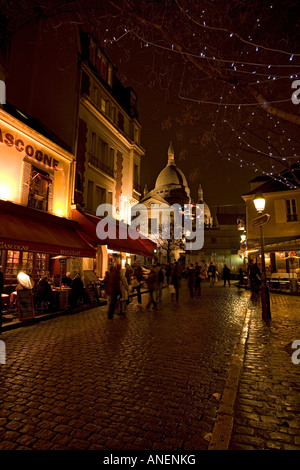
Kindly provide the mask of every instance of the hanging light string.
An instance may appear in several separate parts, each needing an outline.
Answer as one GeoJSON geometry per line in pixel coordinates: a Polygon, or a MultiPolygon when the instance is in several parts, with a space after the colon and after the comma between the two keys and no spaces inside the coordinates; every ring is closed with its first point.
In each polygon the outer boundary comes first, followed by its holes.
{"type": "MultiPolygon", "coordinates": [[[[298,158],[296,153],[292,156],[293,155],[283,157],[279,151],[279,149],[274,146],[271,142],[266,140],[260,136],[256,134],[249,128],[246,130],[257,138],[265,142],[269,149],[272,147],[278,154],[278,158],[272,152],[267,153],[260,150],[255,147],[244,139],[229,122],[227,119],[224,119],[224,123],[228,124],[230,128],[238,137],[240,144],[243,142],[245,143],[247,147],[253,149],[254,151],[277,161],[279,159],[284,162],[290,158],[298,158]]],[[[283,147],[280,149],[285,152],[285,156],[287,148],[283,147]]],[[[280,122],[277,122],[274,126],[280,125],[280,122]]],[[[285,133],[285,131],[281,129],[280,133],[285,133]]],[[[290,138],[288,138],[288,142],[292,142],[290,138]]],[[[295,149],[293,146],[292,149],[295,153],[295,149]]],[[[266,138],[270,139],[270,135],[266,138]]],[[[272,130],[271,132],[276,132],[272,130]]],[[[249,125],[249,122],[246,124],[249,125]]],[[[245,132],[242,133],[245,135],[245,132]]]]}
{"type": "MultiPolygon", "coordinates": [[[[291,57],[296,56],[300,56],[300,53],[296,53],[268,47],[260,44],[254,43],[253,41],[249,41],[243,38],[238,34],[233,32],[226,28],[216,27],[207,25],[206,22],[202,23],[197,21],[189,15],[189,10],[184,10],[182,6],[178,2],[178,0],[175,0],[175,2],[183,14],[191,21],[198,26],[205,29],[222,32],[229,34],[230,37],[237,37],[240,41],[257,49],[261,49],[269,51],[287,55],[291,57]]],[[[269,7],[272,8],[272,5],[269,7]]]]}
{"type": "MultiPolygon", "coordinates": [[[[218,144],[215,135],[213,139],[218,151],[222,158],[237,164],[241,167],[245,167],[249,168],[253,171],[257,172],[257,171],[287,186],[291,189],[299,188],[294,184],[290,183],[289,179],[282,175],[278,173],[272,172],[268,172],[264,170],[255,162],[249,162],[241,158],[239,154],[233,155],[230,152],[226,158],[223,154],[218,144]]],[[[258,154],[271,158],[268,154],[264,153],[260,150],[255,148],[256,147],[251,146],[254,151],[260,153],[258,154]]],[[[234,128],[231,129],[238,135],[234,128]]],[[[248,145],[250,145],[245,140],[244,142],[248,145]]],[[[272,168],[275,169],[275,165],[272,165],[272,168]]],[[[245,151],[245,149],[240,149],[240,151],[245,151]]],[[[288,165],[285,169],[289,170],[288,165]]],[[[280,163],[279,159],[277,163],[280,163]]],[[[295,156],[297,159],[296,155],[295,156]]]]}
{"type": "Polygon", "coordinates": [[[226,157],[222,152],[215,138],[214,142],[216,146],[218,153],[221,157],[221,158],[237,165],[241,168],[247,168],[255,172],[258,172],[286,186],[290,189],[299,189],[298,187],[290,183],[287,178],[279,174],[274,174],[273,172],[269,173],[259,167],[257,163],[252,162],[252,163],[246,161],[236,154],[235,156],[229,153],[226,157]]]}
{"type": "MultiPolygon", "coordinates": [[[[298,188],[293,184],[291,184],[287,178],[280,174],[276,174],[273,172],[267,172],[262,169],[257,163],[245,161],[238,153],[235,156],[229,153],[229,157],[224,157],[217,142],[217,138],[215,134],[213,134],[213,139],[218,151],[222,158],[237,164],[241,167],[245,167],[249,168],[253,171],[258,171],[265,175],[269,176],[275,180],[284,184],[292,189],[298,188]]],[[[245,150],[240,148],[240,151],[249,151],[248,149],[251,148],[255,152],[256,152],[260,155],[273,159],[279,163],[280,163],[280,160],[285,161],[289,158],[287,157],[282,157],[277,149],[276,149],[279,155],[278,160],[274,155],[263,152],[259,149],[250,144],[242,137],[239,134],[236,130],[230,123],[226,117],[226,113],[227,109],[225,105],[223,120],[237,136],[239,141],[239,147],[243,141],[249,148],[245,150]]],[[[274,147],[270,142],[266,141],[265,142],[266,145],[270,144],[274,147]]],[[[219,100],[223,100],[223,95],[221,95],[219,100]]],[[[285,164],[287,170],[289,170],[289,166],[285,164]]],[[[294,157],[298,159],[296,154],[294,152],[294,157]]],[[[212,126],[215,127],[216,119],[212,126]]],[[[272,165],[272,169],[276,169],[274,165],[272,165]]],[[[279,124],[278,120],[275,127],[279,124]]],[[[247,129],[249,133],[252,130],[247,129]]],[[[256,135],[257,139],[261,137],[256,135]]],[[[289,137],[288,139],[289,143],[291,140],[289,137]]],[[[271,115],[270,120],[273,120],[271,115]]],[[[284,133],[284,130],[279,131],[284,133]]],[[[295,151],[294,146],[292,151],[295,151]]],[[[286,150],[283,147],[282,150],[286,150]]],[[[248,121],[247,125],[250,123],[248,121]]]]}
{"type": "MultiPolygon", "coordinates": [[[[132,30],[128,30],[125,34],[131,33],[148,47],[150,45],[156,48],[166,50],[180,55],[185,56],[193,57],[199,59],[203,59],[219,63],[241,64],[244,66],[250,66],[270,68],[272,67],[277,68],[300,68],[300,65],[294,64],[274,64],[266,63],[252,62],[240,61],[232,59],[220,59],[213,56],[207,56],[204,52],[200,52],[200,54],[198,54],[186,51],[182,51],[175,49],[174,45],[170,47],[159,44],[144,38],[137,33],[136,31],[132,30]]],[[[124,34],[118,38],[113,37],[113,40],[104,40],[104,42],[109,41],[111,44],[118,41],[126,35],[124,34]]],[[[292,56],[296,56],[298,54],[292,54],[292,56]]]]}
{"type": "MultiPolygon", "coordinates": [[[[184,100],[199,104],[212,104],[218,106],[225,106],[223,107],[231,106],[240,108],[241,106],[246,107],[253,106],[257,107],[261,107],[262,106],[258,103],[230,103],[226,102],[226,104],[221,102],[209,101],[203,100],[199,100],[192,98],[186,97],[182,95],[182,91],[185,74],[186,66],[186,61],[184,61],[184,65],[181,79],[178,93],[178,97],[183,100],[184,100]]],[[[270,104],[288,102],[290,102],[290,98],[285,100],[279,100],[269,101],[266,103],[270,104]]]]}

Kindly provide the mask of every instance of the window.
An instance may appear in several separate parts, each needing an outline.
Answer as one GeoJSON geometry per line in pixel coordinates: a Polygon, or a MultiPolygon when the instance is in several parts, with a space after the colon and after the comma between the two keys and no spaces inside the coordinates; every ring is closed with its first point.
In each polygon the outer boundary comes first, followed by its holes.
{"type": "Polygon", "coordinates": [[[47,173],[32,167],[30,178],[28,198],[28,207],[45,211],[48,211],[49,207],[49,197],[52,192],[52,186],[53,182],[47,173]]]}
{"type": "Polygon", "coordinates": [[[30,252],[23,252],[22,257],[22,271],[26,273],[32,273],[33,271],[33,265],[34,257],[34,253],[30,252]]]}
{"type": "Polygon", "coordinates": [[[134,164],[134,173],[133,177],[134,185],[139,183],[139,168],[137,164],[134,164]]]}
{"type": "Polygon", "coordinates": [[[101,98],[101,111],[105,114],[109,115],[109,101],[103,98],[101,98]]]}
{"type": "Polygon", "coordinates": [[[36,254],[35,263],[35,276],[40,279],[48,270],[49,268],[49,255],[42,253],[38,253],[36,254]]]}
{"type": "Polygon", "coordinates": [[[116,124],[116,110],[115,106],[112,106],[111,109],[111,118],[114,124],[115,122],[116,124]]]}
{"type": "Polygon", "coordinates": [[[108,164],[109,168],[113,170],[114,168],[114,149],[112,148],[110,148],[109,155],[109,160],[108,164]]]}
{"type": "Polygon", "coordinates": [[[108,83],[112,88],[112,82],[113,72],[112,67],[109,63],[108,70],[108,83]]]}
{"type": "Polygon", "coordinates": [[[90,85],[90,78],[85,71],[82,71],[81,86],[81,94],[84,94],[89,95],[90,85]]]}
{"type": "Polygon", "coordinates": [[[19,271],[20,253],[19,251],[14,251],[8,250],[7,253],[6,275],[8,277],[16,277],[19,271]]]}
{"type": "Polygon", "coordinates": [[[91,134],[90,148],[90,152],[94,155],[96,154],[96,134],[97,133],[93,132],[91,134]]]}
{"type": "Polygon", "coordinates": [[[106,203],[106,192],[105,188],[104,188],[97,186],[96,187],[96,205],[97,207],[102,204],[106,203]]]}
{"type": "Polygon", "coordinates": [[[94,103],[97,104],[98,102],[98,89],[96,86],[94,89],[94,103]]]}
{"type": "Polygon", "coordinates": [[[124,117],[122,113],[120,111],[118,114],[118,127],[122,130],[124,130],[124,117]]]}
{"type": "Polygon", "coordinates": [[[297,216],[296,203],[295,199],[290,199],[292,200],[286,200],[286,210],[287,222],[297,221],[298,220],[297,216]]]}
{"type": "Polygon", "coordinates": [[[87,209],[91,211],[93,211],[93,199],[94,183],[92,181],[88,181],[88,185],[87,200],[87,209]]]}
{"type": "Polygon", "coordinates": [[[113,193],[110,191],[108,191],[107,196],[107,203],[111,205],[112,205],[113,199],[113,193]]]}

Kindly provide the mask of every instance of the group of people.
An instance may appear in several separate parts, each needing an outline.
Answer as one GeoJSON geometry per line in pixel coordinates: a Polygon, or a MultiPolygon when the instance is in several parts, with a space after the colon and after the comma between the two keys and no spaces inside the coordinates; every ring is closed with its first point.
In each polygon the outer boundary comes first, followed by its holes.
{"type": "Polygon", "coordinates": [[[137,294],[137,301],[140,306],[142,303],[141,287],[145,281],[149,291],[149,300],[147,306],[148,310],[152,303],[155,308],[157,308],[157,303],[161,298],[163,278],[163,273],[159,263],[156,267],[152,266],[149,273],[145,279],[142,267],[137,262],[132,268],[128,263],[123,270],[120,265],[110,266],[109,271],[106,272],[104,281],[106,294],[108,303],[108,319],[112,319],[116,311],[118,315],[126,314],[129,301],[129,295],[130,291],[137,294]]]}
{"type": "MultiPolygon", "coordinates": [[[[40,305],[43,301],[48,303],[48,310],[51,311],[56,307],[55,302],[55,297],[53,289],[60,286],[60,275],[55,275],[52,279],[46,274],[36,283],[33,289],[34,300],[36,305],[40,305]]],[[[83,303],[85,295],[84,285],[80,275],[78,272],[72,280],[70,271],[62,278],[62,284],[63,286],[71,288],[70,297],[70,303],[72,307],[76,307],[83,303]]]]}

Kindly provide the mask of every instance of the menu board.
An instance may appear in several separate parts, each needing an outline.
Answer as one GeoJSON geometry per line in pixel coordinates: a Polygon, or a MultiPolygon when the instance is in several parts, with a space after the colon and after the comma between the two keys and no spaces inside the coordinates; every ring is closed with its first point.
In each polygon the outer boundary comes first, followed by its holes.
{"type": "Polygon", "coordinates": [[[33,299],[32,290],[26,289],[22,290],[17,291],[17,303],[19,320],[21,321],[25,321],[34,317],[35,316],[33,299]]]}
{"type": "Polygon", "coordinates": [[[92,285],[88,285],[90,286],[87,286],[86,290],[89,300],[91,304],[97,304],[99,300],[96,291],[95,287],[92,285]]]}

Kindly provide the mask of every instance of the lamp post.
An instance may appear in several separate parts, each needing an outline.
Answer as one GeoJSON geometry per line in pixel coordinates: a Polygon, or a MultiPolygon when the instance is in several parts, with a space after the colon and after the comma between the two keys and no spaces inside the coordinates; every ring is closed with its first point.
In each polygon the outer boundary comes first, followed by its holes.
{"type": "MultiPolygon", "coordinates": [[[[263,227],[264,226],[260,225],[260,234],[261,256],[262,278],[261,293],[262,313],[262,317],[265,322],[271,319],[271,317],[269,291],[267,284],[267,280],[265,262],[264,240],[263,233],[263,227]]],[[[254,203],[256,210],[260,213],[264,212],[265,206],[265,199],[262,194],[256,194],[254,199],[254,203]]]]}

